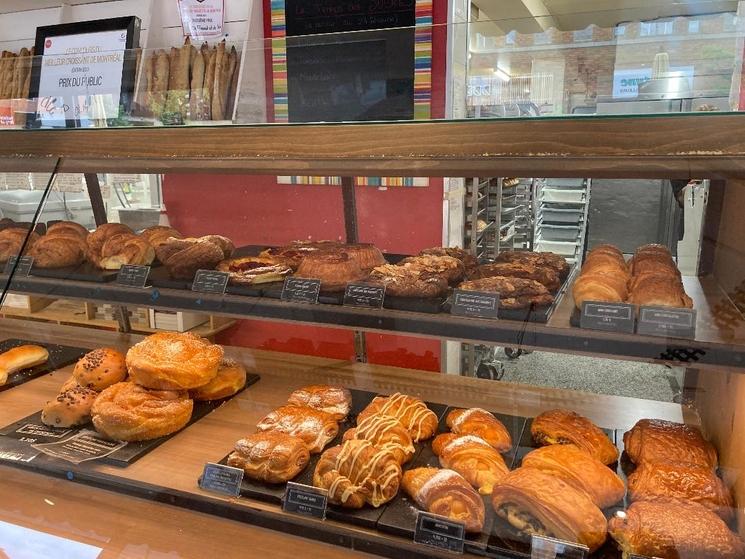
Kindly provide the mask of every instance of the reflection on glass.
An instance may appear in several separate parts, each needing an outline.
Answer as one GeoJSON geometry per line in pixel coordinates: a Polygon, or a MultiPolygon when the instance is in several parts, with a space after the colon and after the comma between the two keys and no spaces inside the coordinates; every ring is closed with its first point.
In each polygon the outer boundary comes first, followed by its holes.
{"type": "Polygon", "coordinates": [[[44,557],[58,559],[95,559],[101,554],[102,548],[82,543],[69,539],[52,535],[20,526],[0,521],[0,559],[36,559],[44,557]]]}

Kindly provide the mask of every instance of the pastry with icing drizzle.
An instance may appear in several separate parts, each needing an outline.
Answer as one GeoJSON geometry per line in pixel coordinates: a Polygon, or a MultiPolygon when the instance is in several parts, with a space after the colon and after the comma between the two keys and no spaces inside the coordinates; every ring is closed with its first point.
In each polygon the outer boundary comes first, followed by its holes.
{"type": "Polygon", "coordinates": [[[358,423],[373,415],[391,416],[397,418],[408,430],[414,442],[430,439],[436,431],[438,423],[438,417],[427,407],[423,401],[417,398],[399,393],[395,393],[387,397],[381,396],[376,397],[358,416],[358,423]]]}

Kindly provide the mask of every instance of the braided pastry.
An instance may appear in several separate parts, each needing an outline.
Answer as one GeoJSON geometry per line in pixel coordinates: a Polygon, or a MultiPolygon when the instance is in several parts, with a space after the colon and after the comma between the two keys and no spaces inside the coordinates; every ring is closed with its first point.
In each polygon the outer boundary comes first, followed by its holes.
{"type": "Polygon", "coordinates": [[[327,444],[337,436],[339,427],[334,415],[306,406],[299,406],[287,405],[276,409],[259,421],[256,426],[258,431],[277,431],[298,437],[307,445],[311,454],[320,453],[327,444]]]}

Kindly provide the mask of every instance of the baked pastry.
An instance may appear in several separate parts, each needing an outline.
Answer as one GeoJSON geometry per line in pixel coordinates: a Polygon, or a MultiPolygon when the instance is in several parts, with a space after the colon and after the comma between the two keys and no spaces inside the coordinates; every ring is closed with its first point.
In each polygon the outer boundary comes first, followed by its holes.
{"type": "Polygon", "coordinates": [[[730,531],[726,524],[715,514],[697,503],[689,503],[663,500],[661,501],[639,501],[632,503],[627,510],[616,514],[608,523],[608,529],[611,536],[618,544],[625,556],[635,555],[665,559],[693,558],[698,559],[742,559],[745,555],[745,546],[739,536],[730,531]]]}
{"type": "Polygon", "coordinates": [[[91,412],[94,427],[101,434],[111,439],[125,441],[137,441],[150,440],[168,435],[181,429],[189,423],[193,409],[193,402],[185,391],[150,390],[132,382],[122,382],[113,385],[101,392],[95,400],[91,412]]]}
{"type": "Polygon", "coordinates": [[[338,423],[333,415],[307,406],[284,405],[271,412],[258,422],[256,426],[258,431],[277,431],[301,438],[312,454],[320,453],[327,444],[337,436],[339,429],[338,423]]]}
{"type": "Polygon", "coordinates": [[[618,460],[618,450],[602,430],[588,419],[572,411],[561,409],[555,409],[543,413],[532,420],[531,433],[535,442],[541,445],[560,444],[572,444],[589,454],[604,464],[611,464],[618,460]]]}
{"type": "Polygon", "coordinates": [[[27,229],[18,227],[11,227],[0,231],[0,262],[5,262],[13,256],[19,256],[26,242],[25,251],[29,251],[40,238],[36,232],[31,232],[27,229]]]}
{"type": "Polygon", "coordinates": [[[606,253],[615,257],[625,262],[625,258],[622,252],[619,248],[614,245],[610,244],[601,244],[594,247],[588,254],[601,253],[606,253]]]}
{"type": "Polygon", "coordinates": [[[635,305],[644,306],[657,306],[681,308],[692,308],[693,304],[692,300],[686,293],[680,281],[677,277],[668,275],[645,275],[633,281],[633,288],[628,298],[628,302],[635,305]]]}
{"type": "Polygon", "coordinates": [[[217,235],[208,235],[197,238],[186,238],[180,239],[171,237],[156,248],[156,255],[158,259],[166,268],[170,276],[175,279],[192,279],[199,269],[213,269],[222,261],[230,257],[235,249],[233,243],[225,237],[217,235]]]}
{"type": "Polygon", "coordinates": [[[440,465],[444,468],[452,469],[461,475],[484,496],[492,493],[494,487],[504,475],[508,473],[509,469],[501,455],[497,450],[483,439],[474,435],[459,435],[452,433],[447,433],[436,436],[432,444],[433,451],[439,456],[440,465]]]}
{"type": "Polygon", "coordinates": [[[100,267],[101,251],[106,241],[112,236],[120,234],[133,234],[133,231],[126,225],[118,223],[108,223],[98,226],[96,230],[89,234],[86,238],[87,248],[87,259],[95,265],[100,267]]]}
{"type": "Polygon", "coordinates": [[[295,276],[300,278],[319,279],[321,283],[321,290],[327,292],[335,292],[344,291],[348,283],[364,280],[368,274],[359,266],[358,262],[350,257],[347,253],[341,252],[337,253],[318,251],[305,256],[296,270],[295,276]]]}
{"type": "Polygon", "coordinates": [[[229,456],[227,462],[229,466],[240,468],[249,478],[269,483],[281,483],[291,480],[304,470],[310,460],[310,454],[307,447],[301,439],[278,431],[270,431],[250,434],[236,442],[234,451],[229,456]]]}
{"type": "Polygon", "coordinates": [[[78,266],[84,262],[87,248],[85,238],[76,233],[70,232],[66,227],[53,233],[49,233],[36,241],[28,253],[34,260],[34,267],[46,269],[53,269],[74,266],[78,266]]]}
{"type": "Polygon", "coordinates": [[[182,238],[181,232],[169,226],[159,226],[152,226],[145,229],[140,233],[140,237],[147,241],[154,249],[169,241],[170,238],[177,239],[182,238]]]}
{"type": "Polygon", "coordinates": [[[582,275],[591,273],[602,274],[616,275],[628,280],[630,276],[629,268],[625,261],[622,257],[619,258],[616,254],[605,252],[593,252],[588,254],[582,266],[582,275]]]}
{"type": "Polygon", "coordinates": [[[358,416],[358,422],[362,422],[370,416],[375,415],[391,416],[397,418],[408,430],[414,442],[426,440],[433,436],[437,428],[438,418],[420,399],[398,393],[386,397],[377,395],[358,416]]]}
{"type": "Polygon", "coordinates": [[[136,235],[128,233],[120,233],[109,237],[104,243],[101,249],[99,258],[97,263],[98,267],[107,270],[118,270],[124,265],[150,265],[155,258],[155,252],[152,246],[144,239],[136,235]]]}
{"type": "Polygon", "coordinates": [[[23,345],[15,347],[0,354],[0,386],[4,385],[7,381],[10,375],[19,371],[39,365],[47,362],[49,355],[48,351],[45,347],[36,345],[23,345]]]}
{"type": "Polygon", "coordinates": [[[409,470],[404,473],[402,484],[403,489],[419,507],[431,513],[446,517],[464,524],[465,531],[471,533],[478,533],[483,530],[485,514],[485,506],[482,498],[461,475],[452,470],[424,467],[409,470]]]}
{"type": "Polygon", "coordinates": [[[478,262],[475,256],[463,248],[453,247],[435,247],[423,250],[418,254],[422,255],[445,256],[456,258],[463,263],[467,278],[471,275],[478,265],[478,262]]]}
{"type": "Polygon", "coordinates": [[[575,488],[586,492],[595,504],[602,509],[606,508],[620,501],[624,497],[625,489],[624,483],[611,469],[582,450],[573,445],[550,445],[532,451],[523,457],[521,466],[525,468],[535,468],[557,477],[575,488]]]}
{"type": "Polygon", "coordinates": [[[621,274],[593,272],[587,272],[583,271],[575,281],[572,289],[572,293],[576,307],[581,310],[582,304],[586,301],[591,301],[611,303],[625,302],[628,295],[627,284],[627,277],[621,274]]]}
{"type": "Polygon", "coordinates": [[[386,261],[382,253],[378,248],[371,244],[363,243],[347,244],[342,245],[337,250],[348,254],[351,259],[355,261],[363,272],[368,273],[375,267],[386,264],[386,261]]]}
{"type": "Polygon", "coordinates": [[[112,385],[125,380],[127,376],[127,370],[125,362],[125,356],[120,352],[111,348],[99,348],[87,353],[76,364],[73,371],[73,376],[79,385],[99,392],[112,385]]]}
{"type": "Polygon", "coordinates": [[[557,272],[553,269],[540,267],[530,263],[512,262],[499,262],[495,263],[480,265],[469,275],[469,279],[473,280],[497,276],[530,279],[534,280],[542,284],[550,291],[554,291],[560,287],[561,281],[557,272]]]}
{"type": "Polygon", "coordinates": [[[348,508],[358,509],[367,504],[377,508],[392,499],[398,492],[402,474],[401,468],[394,455],[387,451],[376,447],[366,440],[352,439],[327,450],[321,455],[313,475],[313,486],[328,490],[328,502],[348,508]]]}
{"type": "Polygon", "coordinates": [[[453,257],[447,256],[421,255],[408,257],[400,261],[397,265],[405,267],[411,266],[427,270],[443,276],[450,285],[456,285],[465,278],[466,274],[465,267],[462,261],[453,257]]]}
{"type": "Polygon", "coordinates": [[[655,253],[663,255],[671,256],[670,250],[667,246],[660,244],[654,243],[646,244],[641,246],[636,249],[635,254],[636,255],[648,253],[655,253]]]}
{"type": "Polygon", "coordinates": [[[476,280],[466,281],[457,286],[460,290],[496,293],[500,295],[499,304],[500,308],[511,309],[521,309],[533,306],[545,306],[553,304],[554,297],[545,286],[535,280],[509,277],[495,276],[476,280]]]}
{"type": "Polygon", "coordinates": [[[516,251],[508,250],[500,252],[496,258],[496,262],[517,262],[530,263],[539,267],[547,267],[552,269],[558,273],[562,279],[569,273],[570,269],[569,264],[563,256],[550,252],[542,252],[516,251]]]}
{"type": "Polygon", "coordinates": [[[239,363],[231,359],[223,358],[218,368],[216,376],[205,385],[190,390],[189,394],[192,399],[196,401],[210,401],[217,400],[229,397],[235,394],[245,386],[246,382],[246,369],[239,363]]]}
{"type": "Polygon", "coordinates": [[[99,393],[89,388],[76,385],[71,387],[67,387],[58,394],[54,399],[47,402],[41,410],[41,421],[46,425],[54,427],[66,428],[85,424],[91,422],[91,413],[92,407],[99,393]]]}
{"type": "Polygon", "coordinates": [[[59,221],[47,227],[46,236],[56,235],[60,234],[67,235],[74,235],[80,237],[83,241],[88,237],[89,233],[88,229],[78,223],[70,221],[59,221]]]}
{"type": "Polygon", "coordinates": [[[435,298],[444,296],[448,289],[448,282],[442,275],[432,270],[416,266],[402,266],[388,264],[374,268],[368,279],[370,282],[385,285],[387,295],[401,297],[435,298]]]}
{"type": "Polygon", "coordinates": [[[352,403],[352,399],[351,392],[347,389],[339,386],[319,385],[309,385],[301,388],[292,392],[288,400],[288,404],[294,405],[305,406],[320,410],[333,415],[336,420],[340,421],[347,417],[351,409],[352,403]]]}
{"type": "Polygon", "coordinates": [[[398,463],[403,465],[412,459],[416,450],[411,435],[404,425],[396,417],[380,415],[371,415],[358,423],[357,427],[347,430],[344,434],[343,441],[354,439],[367,440],[376,447],[389,452],[394,455],[398,463]]]}
{"type": "Polygon", "coordinates": [[[657,419],[642,419],[636,423],[632,429],[624,434],[623,438],[626,455],[636,464],[646,462],[655,463],[668,461],[677,463],[698,465],[712,469],[716,467],[718,462],[716,449],[705,439],[698,428],[694,426],[657,419]]]}
{"type": "Polygon", "coordinates": [[[688,502],[697,502],[721,517],[728,522],[734,515],[734,506],[731,494],[722,481],[710,467],[667,461],[658,462],[642,462],[628,478],[629,494],[631,501],[644,500],[653,500],[661,498],[671,498],[688,502]]]}
{"type": "Polygon", "coordinates": [[[500,452],[508,452],[512,447],[511,437],[504,424],[491,413],[480,408],[472,408],[468,409],[455,409],[449,412],[446,418],[446,423],[453,433],[464,435],[473,435],[478,436],[500,452]]]}
{"type": "Polygon", "coordinates": [[[607,533],[605,516],[586,493],[568,484],[558,477],[534,468],[518,468],[505,476],[495,487],[491,496],[491,501],[497,515],[525,534],[546,536],[577,543],[587,546],[592,553],[604,543],[607,533]]]}
{"type": "Polygon", "coordinates": [[[287,276],[293,274],[293,269],[287,264],[281,263],[281,259],[269,257],[242,257],[222,261],[217,264],[216,269],[220,271],[229,272],[229,283],[239,285],[254,285],[281,281],[287,276]]]}
{"type": "Polygon", "coordinates": [[[223,348],[192,333],[160,332],[147,337],[129,349],[126,356],[126,364],[133,382],[148,388],[162,390],[187,390],[204,386],[215,377],[223,357],[223,348]]]}
{"type": "Polygon", "coordinates": [[[341,251],[342,243],[335,241],[321,240],[323,241],[295,241],[284,246],[268,248],[260,253],[259,257],[280,258],[285,259],[292,268],[296,271],[304,258],[311,253],[341,251]]]}

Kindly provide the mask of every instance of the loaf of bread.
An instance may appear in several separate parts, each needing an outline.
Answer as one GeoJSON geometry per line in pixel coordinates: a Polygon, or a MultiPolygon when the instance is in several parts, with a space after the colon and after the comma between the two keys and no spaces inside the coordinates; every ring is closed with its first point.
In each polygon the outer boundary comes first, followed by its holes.
{"type": "Polygon", "coordinates": [[[36,345],[23,345],[11,349],[1,354],[0,355],[0,385],[4,385],[7,381],[10,375],[21,370],[45,363],[49,357],[48,351],[45,347],[36,345]]]}

